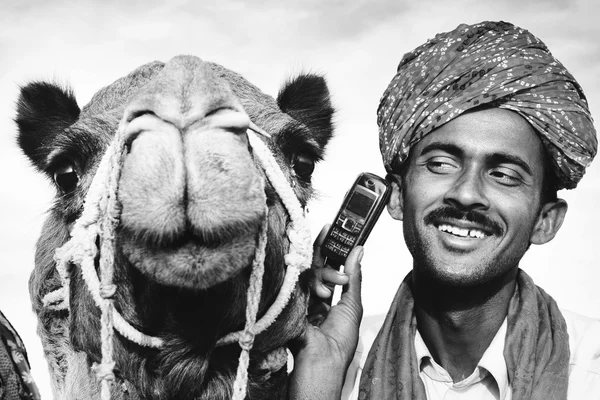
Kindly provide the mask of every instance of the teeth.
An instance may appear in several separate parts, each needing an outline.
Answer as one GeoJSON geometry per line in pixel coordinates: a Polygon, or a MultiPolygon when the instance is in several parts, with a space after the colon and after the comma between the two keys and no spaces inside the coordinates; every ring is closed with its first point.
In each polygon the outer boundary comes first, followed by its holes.
{"type": "Polygon", "coordinates": [[[470,229],[464,229],[457,227],[445,224],[437,226],[440,231],[451,233],[454,235],[462,237],[467,237],[476,238],[480,239],[485,237],[485,233],[479,230],[474,229],[468,230],[470,229]]]}
{"type": "Polygon", "coordinates": [[[475,238],[482,238],[486,235],[482,232],[477,230],[470,230],[469,232],[469,236],[475,238]]]}

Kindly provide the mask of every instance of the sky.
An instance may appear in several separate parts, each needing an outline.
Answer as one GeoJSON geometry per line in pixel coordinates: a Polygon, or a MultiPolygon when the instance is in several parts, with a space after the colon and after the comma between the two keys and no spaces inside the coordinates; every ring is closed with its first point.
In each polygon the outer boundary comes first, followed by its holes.
{"type": "MultiPolygon", "coordinates": [[[[574,75],[587,94],[593,117],[600,118],[600,25],[597,21],[600,5],[596,0],[519,1],[514,0],[328,1],[324,0],[266,1],[137,1],[53,1],[3,0],[0,8],[0,224],[0,307],[22,336],[28,350],[34,376],[45,398],[50,398],[49,379],[29,300],[27,281],[33,267],[34,246],[54,191],[47,180],[35,172],[16,145],[15,106],[19,86],[32,80],[46,79],[71,84],[81,107],[87,103],[94,92],[142,64],[154,60],[166,61],[179,54],[192,54],[239,72],[269,95],[275,96],[285,79],[302,71],[325,73],[336,109],[336,136],[330,143],[325,160],[317,166],[313,180],[319,197],[310,204],[309,220],[314,235],[334,217],[346,190],[361,171],[384,174],[379,153],[375,111],[380,97],[392,77],[401,56],[440,32],[451,30],[461,23],[474,23],[486,20],[505,20],[527,29],[543,40],[555,55],[574,75]]],[[[600,216],[597,205],[600,200],[600,160],[592,165],[577,189],[558,193],[570,203],[567,217],[555,240],[545,245],[531,247],[520,266],[564,308],[600,319],[600,265],[598,255],[600,216]]],[[[363,261],[363,295],[366,316],[384,314],[399,284],[413,263],[402,239],[401,224],[384,213],[366,245],[363,261]]]]}

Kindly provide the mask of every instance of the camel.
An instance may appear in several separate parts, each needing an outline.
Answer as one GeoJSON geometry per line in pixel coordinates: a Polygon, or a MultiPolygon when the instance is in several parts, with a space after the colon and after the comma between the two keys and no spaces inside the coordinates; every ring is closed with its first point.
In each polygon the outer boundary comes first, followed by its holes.
{"type": "Polygon", "coordinates": [[[325,78],[315,74],[301,74],[283,84],[276,99],[267,95],[238,74],[214,63],[192,56],[178,56],[167,62],[149,62],[97,92],[81,111],[70,88],[42,80],[22,86],[16,113],[19,146],[37,170],[49,177],[57,191],[36,246],[35,267],[30,278],[30,294],[51,376],[54,399],[83,399],[273,399],[286,397],[287,348],[305,332],[308,295],[308,276],[313,249],[303,213],[312,195],[311,175],[333,134],[332,119],[333,111],[325,78]]]}

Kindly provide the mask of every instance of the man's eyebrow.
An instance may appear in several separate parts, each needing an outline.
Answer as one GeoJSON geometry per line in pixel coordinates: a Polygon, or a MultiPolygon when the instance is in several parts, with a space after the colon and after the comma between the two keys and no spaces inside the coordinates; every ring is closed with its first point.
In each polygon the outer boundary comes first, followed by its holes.
{"type": "Polygon", "coordinates": [[[499,164],[513,164],[518,166],[524,170],[528,175],[533,175],[532,169],[527,162],[520,157],[513,154],[501,153],[494,153],[488,157],[489,162],[496,165],[499,164]]]}
{"type": "Polygon", "coordinates": [[[452,155],[459,156],[463,154],[463,150],[459,147],[453,144],[440,142],[434,142],[424,147],[419,156],[421,156],[433,151],[443,151],[447,153],[452,155]]]}

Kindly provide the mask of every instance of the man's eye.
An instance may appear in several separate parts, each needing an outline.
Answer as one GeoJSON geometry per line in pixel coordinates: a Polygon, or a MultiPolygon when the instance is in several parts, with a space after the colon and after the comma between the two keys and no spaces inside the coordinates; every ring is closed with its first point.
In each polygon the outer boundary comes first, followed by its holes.
{"type": "Polygon", "coordinates": [[[446,157],[442,158],[437,157],[432,159],[428,160],[426,164],[428,169],[433,172],[440,173],[446,173],[451,172],[459,167],[454,161],[446,157]]]}
{"type": "Polygon", "coordinates": [[[520,176],[515,172],[511,170],[503,169],[498,170],[494,170],[490,172],[492,178],[503,185],[514,186],[518,185],[521,181],[520,176]]]}

